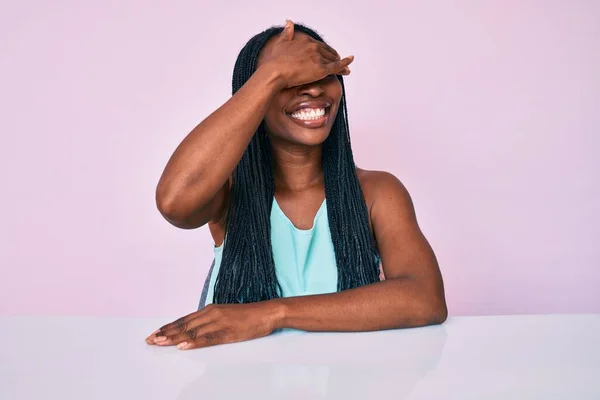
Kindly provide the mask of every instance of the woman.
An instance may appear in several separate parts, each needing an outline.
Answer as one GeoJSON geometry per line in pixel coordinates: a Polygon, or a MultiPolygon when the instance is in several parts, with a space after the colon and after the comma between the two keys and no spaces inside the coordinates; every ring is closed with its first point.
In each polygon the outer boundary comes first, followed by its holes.
{"type": "Polygon", "coordinates": [[[290,328],[308,331],[364,331],[421,326],[442,323],[447,315],[443,283],[434,253],[419,228],[410,196],[402,184],[390,173],[356,169],[351,151],[342,75],[350,75],[351,57],[342,58],[312,30],[288,21],[284,28],[271,28],[252,38],[241,51],[234,69],[232,97],[197,126],[182,142],[171,157],[159,182],[156,195],[159,210],[170,223],[186,230],[207,224],[215,243],[215,260],[209,276],[207,306],[157,330],[146,339],[148,344],[171,345],[186,349],[247,340],[268,335],[277,329],[290,328]]]}

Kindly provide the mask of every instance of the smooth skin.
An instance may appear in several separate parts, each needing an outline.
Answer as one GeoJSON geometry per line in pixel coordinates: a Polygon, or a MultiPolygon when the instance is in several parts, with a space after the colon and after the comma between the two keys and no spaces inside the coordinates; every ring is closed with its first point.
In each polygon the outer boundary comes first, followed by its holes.
{"type": "MultiPolygon", "coordinates": [[[[283,32],[268,42],[261,54],[257,70],[242,88],[223,105],[203,121],[183,140],[170,159],[157,186],[156,197],[159,210],[170,223],[186,230],[208,225],[216,245],[221,245],[225,236],[224,218],[227,208],[232,173],[263,118],[273,147],[275,166],[275,195],[279,206],[298,229],[310,229],[315,215],[325,197],[323,170],[321,166],[321,145],[329,135],[342,95],[342,88],[335,75],[349,75],[353,57],[341,58],[334,49],[301,33],[294,33],[293,23],[288,21],[283,32]],[[290,114],[298,104],[330,104],[325,122],[318,127],[306,128],[293,119],[290,114]]],[[[385,280],[358,288],[329,294],[282,298],[252,304],[211,304],[162,327],[146,338],[146,343],[188,349],[242,341],[266,336],[279,328],[292,328],[307,331],[369,331],[440,324],[448,317],[442,278],[434,252],[419,227],[410,195],[400,181],[390,173],[356,169],[368,209],[370,228],[381,258],[385,280]]]]}

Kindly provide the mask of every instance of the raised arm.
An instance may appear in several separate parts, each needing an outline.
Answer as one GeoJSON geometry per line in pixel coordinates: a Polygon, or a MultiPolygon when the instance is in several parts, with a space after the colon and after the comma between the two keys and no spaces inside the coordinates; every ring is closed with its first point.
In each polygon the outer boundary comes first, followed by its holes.
{"type": "Polygon", "coordinates": [[[158,209],[165,218],[174,225],[183,228],[197,228],[216,218],[222,210],[228,185],[228,181],[245,150],[265,115],[268,105],[281,88],[276,71],[265,69],[256,72],[238,92],[219,108],[205,119],[189,133],[177,148],[168,162],[157,186],[156,199],[158,209]]]}
{"type": "Polygon", "coordinates": [[[325,44],[310,39],[294,40],[294,26],[289,21],[283,32],[278,36],[272,50],[264,57],[255,73],[229,100],[205,119],[188,134],[174,152],[167,164],[156,189],[156,200],[159,211],[172,225],[188,229],[196,228],[219,218],[224,210],[230,179],[245,150],[264,117],[271,102],[283,89],[319,80],[330,74],[343,73],[353,58],[340,59],[335,51],[325,44]]]}

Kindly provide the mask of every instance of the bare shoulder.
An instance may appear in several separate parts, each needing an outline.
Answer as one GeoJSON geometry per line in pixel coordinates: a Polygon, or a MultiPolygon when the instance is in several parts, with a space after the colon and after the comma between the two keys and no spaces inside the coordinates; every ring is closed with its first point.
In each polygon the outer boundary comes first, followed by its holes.
{"type": "Polygon", "coordinates": [[[370,210],[375,203],[383,204],[391,202],[400,203],[412,209],[412,201],[409,192],[401,181],[393,174],[386,171],[368,170],[357,168],[357,175],[367,204],[370,210]]]}

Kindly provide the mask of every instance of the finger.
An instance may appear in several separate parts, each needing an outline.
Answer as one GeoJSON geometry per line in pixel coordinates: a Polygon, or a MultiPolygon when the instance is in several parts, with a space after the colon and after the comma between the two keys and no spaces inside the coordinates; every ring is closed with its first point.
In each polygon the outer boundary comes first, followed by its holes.
{"type": "Polygon", "coordinates": [[[210,308],[207,307],[196,314],[195,318],[187,320],[184,318],[178,320],[172,325],[158,333],[153,339],[154,344],[163,345],[171,345],[176,344],[187,339],[193,339],[195,336],[198,328],[212,323],[219,318],[220,314],[216,312],[209,313],[210,308]]]}
{"type": "Polygon", "coordinates": [[[155,331],[145,339],[146,343],[150,344],[154,344],[154,339],[156,335],[156,334],[160,332],[160,330],[157,330],[155,331]]]}
{"type": "Polygon", "coordinates": [[[351,71],[350,71],[349,67],[347,67],[345,68],[336,74],[338,75],[342,75],[346,76],[350,74],[351,71]]]}
{"type": "Polygon", "coordinates": [[[331,52],[326,48],[324,47],[320,47],[319,50],[318,50],[322,57],[328,62],[334,62],[340,60],[338,56],[337,58],[337,55],[331,52]]]}
{"type": "Polygon", "coordinates": [[[196,338],[192,339],[179,343],[177,347],[181,350],[187,350],[212,346],[222,344],[234,342],[233,338],[225,331],[217,328],[214,326],[205,331],[196,338]]]}
{"type": "Polygon", "coordinates": [[[338,52],[333,48],[326,43],[325,42],[321,42],[323,46],[324,47],[331,53],[333,53],[336,57],[337,60],[340,60],[341,58],[338,52]]]}
{"type": "Polygon", "coordinates": [[[176,320],[163,326],[158,330],[163,333],[170,330],[181,327],[183,323],[184,324],[194,319],[198,318],[198,317],[202,312],[202,310],[200,310],[187,315],[176,320]]]}
{"type": "Polygon", "coordinates": [[[173,330],[180,331],[182,330],[181,327],[191,320],[196,318],[200,315],[201,311],[199,311],[189,314],[170,323],[163,326],[151,334],[145,341],[151,341],[158,336],[165,336],[165,332],[172,332],[173,330]]]}
{"type": "Polygon", "coordinates": [[[162,346],[166,346],[177,345],[183,342],[190,342],[207,333],[215,330],[215,322],[210,322],[202,325],[190,326],[187,331],[182,332],[178,332],[172,335],[159,337],[155,338],[155,344],[162,346]]]}
{"type": "Polygon", "coordinates": [[[330,63],[326,65],[326,69],[328,74],[339,74],[339,72],[343,70],[349,66],[353,61],[354,60],[354,56],[350,56],[341,60],[330,63]]]}
{"type": "Polygon", "coordinates": [[[289,41],[293,40],[294,34],[294,25],[292,21],[291,20],[287,20],[283,30],[280,35],[280,41],[289,41]]]}
{"type": "Polygon", "coordinates": [[[186,320],[182,318],[174,323],[175,325],[169,327],[160,331],[153,339],[155,343],[158,343],[157,340],[162,341],[164,340],[161,338],[169,338],[177,336],[175,335],[183,334],[187,331],[191,329],[208,323],[212,321],[212,318],[204,313],[202,314],[198,314],[195,319],[186,320]]]}

